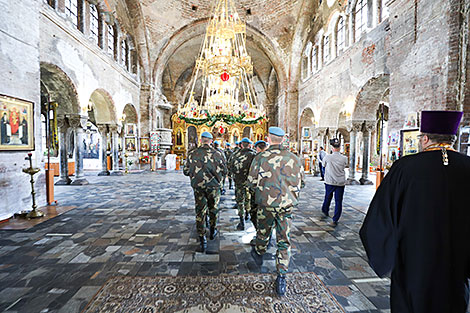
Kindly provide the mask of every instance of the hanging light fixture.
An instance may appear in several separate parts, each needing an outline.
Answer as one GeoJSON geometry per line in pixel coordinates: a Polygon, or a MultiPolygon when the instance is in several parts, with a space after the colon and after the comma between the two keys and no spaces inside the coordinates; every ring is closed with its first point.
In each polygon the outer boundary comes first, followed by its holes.
{"type": "Polygon", "coordinates": [[[247,124],[254,124],[262,121],[267,118],[264,108],[257,103],[251,81],[253,73],[253,66],[251,58],[247,53],[246,44],[246,24],[242,22],[236,10],[232,0],[216,0],[216,4],[206,30],[204,41],[193,71],[191,81],[191,88],[182,105],[178,105],[178,117],[188,123],[198,125],[207,124],[210,128],[218,121],[222,121],[229,125],[236,123],[247,124]],[[195,94],[196,83],[201,83],[202,91],[200,95],[195,94]]]}

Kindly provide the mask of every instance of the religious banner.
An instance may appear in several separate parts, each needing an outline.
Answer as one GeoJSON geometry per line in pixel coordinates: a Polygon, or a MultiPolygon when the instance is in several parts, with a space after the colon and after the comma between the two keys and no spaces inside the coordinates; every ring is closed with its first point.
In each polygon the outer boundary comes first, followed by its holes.
{"type": "Polygon", "coordinates": [[[34,150],[34,123],[33,116],[34,112],[33,107],[33,102],[23,100],[11,97],[0,95],[0,150],[34,150]]]}

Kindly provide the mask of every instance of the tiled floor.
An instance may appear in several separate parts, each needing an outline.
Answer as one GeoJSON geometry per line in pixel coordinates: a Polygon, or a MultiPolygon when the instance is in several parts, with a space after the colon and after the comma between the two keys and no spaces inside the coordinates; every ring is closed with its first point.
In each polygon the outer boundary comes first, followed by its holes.
{"type": "MultiPolygon", "coordinates": [[[[220,236],[209,242],[208,252],[204,254],[195,252],[198,246],[194,217],[194,200],[188,178],[179,173],[134,173],[123,177],[102,177],[88,176],[90,186],[56,186],[56,198],[62,206],[72,206],[76,208],[27,230],[0,230],[0,312],[80,312],[108,278],[118,275],[154,276],[159,275],[217,275],[221,273],[233,274],[276,271],[273,256],[276,248],[270,247],[267,260],[260,269],[251,259],[249,242],[255,233],[252,226],[245,231],[236,231],[238,218],[235,209],[233,189],[221,198],[220,236]]],[[[346,186],[343,215],[337,228],[331,228],[321,216],[320,208],[323,197],[324,186],[317,177],[308,177],[306,188],[302,191],[300,204],[294,215],[292,235],[294,245],[290,267],[290,271],[313,272],[318,275],[347,312],[387,312],[389,307],[389,280],[379,279],[367,264],[364,251],[357,234],[375,189],[374,186],[346,186]]]]}

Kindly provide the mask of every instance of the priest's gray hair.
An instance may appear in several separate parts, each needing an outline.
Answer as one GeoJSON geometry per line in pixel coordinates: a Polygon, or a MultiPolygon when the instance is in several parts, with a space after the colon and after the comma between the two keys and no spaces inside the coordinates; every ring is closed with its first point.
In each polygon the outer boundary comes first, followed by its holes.
{"type": "Polygon", "coordinates": [[[429,139],[431,141],[435,143],[443,143],[447,144],[452,145],[456,142],[458,136],[454,135],[435,134],[429,133],[423,133],[423,135],[426,135],[429,139]]]}

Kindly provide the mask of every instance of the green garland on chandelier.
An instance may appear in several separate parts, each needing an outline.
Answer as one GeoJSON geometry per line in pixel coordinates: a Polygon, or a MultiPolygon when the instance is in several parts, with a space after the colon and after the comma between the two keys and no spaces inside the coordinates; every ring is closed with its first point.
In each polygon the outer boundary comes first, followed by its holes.
{"type": "Polygon", "coordinates": [[[199,119],[191,118],[180,115],[179,118],[189,124],[192,124],[197,126],[205,124],[209,127],[214,126],[217,121],[224,121],[226,124],[231,125],[238,123],[246,125],[252,125],[257,123],[261,120],[265,119],[264,115],[254,120],[243,120],[247,115],[243,114],[237,117],[231,115],[223,114],[218,114],[213,116],[207,113],[207,117],[203,119],[199,119]]]}

